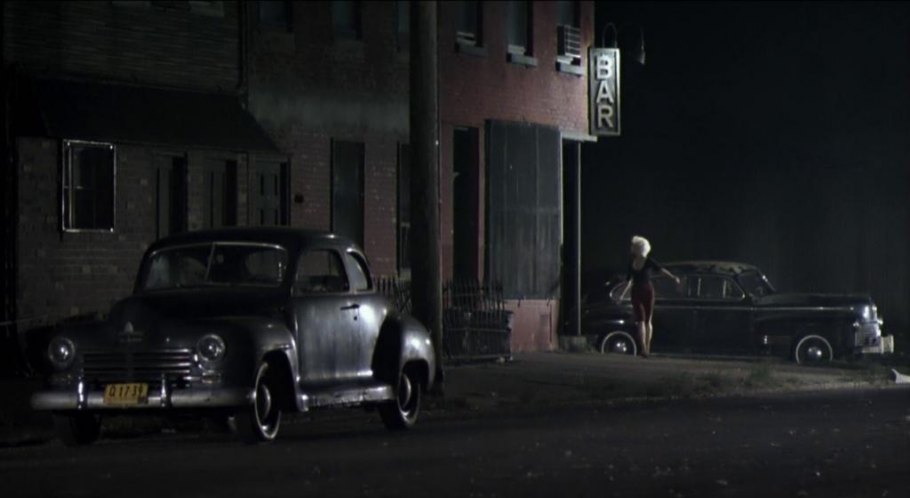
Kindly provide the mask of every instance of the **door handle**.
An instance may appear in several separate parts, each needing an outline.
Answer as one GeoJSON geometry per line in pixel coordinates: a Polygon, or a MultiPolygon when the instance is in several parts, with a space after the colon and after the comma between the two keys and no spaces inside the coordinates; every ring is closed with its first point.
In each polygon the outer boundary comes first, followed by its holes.
{"type": "Polygon", "coordinates": [[[358,310],[360,306],[359,304],[355,303],[350,305],[341,307],[340,309],[343,310],[358,310]]]}

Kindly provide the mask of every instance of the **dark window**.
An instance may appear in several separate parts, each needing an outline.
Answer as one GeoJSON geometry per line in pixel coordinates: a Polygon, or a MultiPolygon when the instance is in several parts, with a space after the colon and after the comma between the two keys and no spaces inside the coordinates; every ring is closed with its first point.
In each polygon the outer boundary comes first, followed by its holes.
{"type": "Polygon", "coordinates": [[[699,298],[711,300],[733,300],[742,299],[744,295],[743,291],[731,279],[718,276],[702,276],[699,280],[698,294],[699,298]]]}
{"type": "Polygon", "coordinates": [[[482,30],[481,7],[480,2],[467,0],[459,2],[457,36],[457,41],[459,44],[480,46],[482,43],[482,30]]]}
{"type": "Polygon", "coordinates": [[[408,144],[400,144],[398,158],[398,196],[397,217],[398,247],[397,256],[399,273],[409,274],[411,266],[409,242],[410,220],[410,148],[408,144]]]}
{"type": "Polygon", "coordinates": [[[156,196],[157,230],[156,234],[158,238],[185,231],[187,214],[186,207],[187,187],[186,178],[186,161],[185,157],[165,156],[156,156],[156,164],[156,196]]]}
{"type": "Polygon", "coordinates": [[[580,23],[579,2],[575,0],[560,0],[556,2],[557,10],[557,21],[559,25],[571,26],[576,28],[580,27],[580,23]]]}
{"type": "Polygon", "coordinates": [[[225,226],[235,226],[237,222],[237,161],[211,161],[205,170],[204,189],[205,200],[204,226],[208,228],[215,228],[225,226]]]}
{"type": "Polygon", "coordinates": [[[341,39],[361,40],[362,36],[361,9],[361,2],[354,0],[332,0],[332,12],[334,31],[336,38],[341,39]]]}
{"type": "Polygon", "coordinates": [[[682,276],[681,278],[681,282],[678,286],[675,281],[665,276],[661,276],[652,278],[652,286],[653,286],[656,299],[684,299],[687,294],[687,282],[686,277],[682,276]]]}
{"type": "Polygon", "coordinates": [[[359,143],[340,141],[334,141],[332,151],[332,228],[334,232],[349,238],[362,247],[363,243],[363,222],[364,202],[363,197],[364,144],[359,143]]]}
{"type": "Polygon", "coordinates": [[[507,4],[507,22],[508,44],[508,52],[513,54],[526,55],[531,54],[531,9],[530,2],[524,1],[509,1],[507,4]]]}
{"type": "Polygon", "coordinates": [[[409,51],[410,35],[410,15],[411,1],[396,1],[396,8],[397,12],[396,19],[397,43],[398,51],[409,51]]]}
{"type": "Polygon", "coordinates": [[[349,290],[348,281],[340,258],[334,251],[319,249],[311,249],[301,253],[298,263],[294,286],[294,292],[300,294],[315,293],[343,292],[349,290]]]}
{"type": "Polygon", "coordinates": [[[371,290],[372,284],[369,271],[365,262],[358,254],[346,253],[345,257],[348,261],[348,267],[350,270],[350,276],[351,286],[354,291],[366,291],[371,290]]]}
{"type": "Polygon", "coordinates": [[[254,168],[251,187],[251,224],[262,226],[283,226],[289,223],[288,163],[284,163],[265,161],[259,161],[254,168]]]}
{"type": "Polygon", "coordinates": [[[455,128],[453,142],[453,213],[454,218],[453,235],[453,274],[456,279],[475,279],[479,276],[478,267],[478,251],[479,237],[478,228],[479,206],[479,153],[478,130],[474,128],[455,128]]]}
{"type": "Polygon", "coordinates": [[[258,12],[260,25],[265,27],[284,30],[288,31],[292,31],[292,2],[287,1],[265,0],[258,1],[258,12]]]}
{"type": "Polygon", "coordinates": [[[114,230],[116,151],[114,144],[71,141],[64,141],[62,183],[62,229],[67,230],[105,230],[110,231],[114,230]]]}

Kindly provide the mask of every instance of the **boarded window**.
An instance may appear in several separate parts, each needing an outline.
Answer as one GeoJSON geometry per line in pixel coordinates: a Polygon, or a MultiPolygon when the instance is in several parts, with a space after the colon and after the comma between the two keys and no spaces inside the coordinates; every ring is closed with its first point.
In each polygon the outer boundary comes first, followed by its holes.
{"type": "Polygon", "coordinates": [[[548,298],[558,296],[561,230],[560,217],[560,139],[558,130],[547,127],[492,121],[486,127],[487,167],[487,262],[489,279],[502,283],[505,298],[548,298]]]}
{"type": "Polygon", "coordinates": [[[364,144],[355,142],[333,141],[332,152],[332,230],[340,235],[346,236],[362,247],[364,230],[363,225],[364,201],[363,196],[364,144]]]}
{"type": "Polygon", "coordinates": [[[62,181],[62,229],[67,230],[99,230],[110,231],[114,230],[115,194],[116,149],[113,144],[75,141],[64,141],[62,181]]]}

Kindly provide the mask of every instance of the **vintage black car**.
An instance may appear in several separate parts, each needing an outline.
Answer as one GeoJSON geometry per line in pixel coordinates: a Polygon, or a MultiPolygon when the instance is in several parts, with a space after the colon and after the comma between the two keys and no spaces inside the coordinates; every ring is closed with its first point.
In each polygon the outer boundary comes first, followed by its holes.
{"type": "Polygon", "coordinates": [[[160,240],[149,247],[142,260],[133,295],[115,304],[106,319],[94,322],[61,324],[49,335],[45,358],[49,371],[47,388],[33,395],[32,408],[52,411],[60,438],[69,445],[90,443],[98,437],[102,415],[150,412],[166,414],[187,412],[232,422],[241,439],[248,442],[270,441],[278,435],[282,412],[300,412],[321,406],[362,405],[376,408],[390,430],[410,428],[418,418],[422,394],[433,385],[437,373],[433,344],[426,328],[413,318],[398,313],[375,288],[365,256],[353,242],[329,233],[277,228],[240,229],[189,232],[160,240]]]}
{"type": "MultiPolygon", "coordinates": [[[[835,358],[850,358],[860,355],[893,352],[893,336],[881,336],[881,323],[876,306],[869,296],[852,295],[778,294],[765,276],[756,266],[732,262],[694,261],[663,264],[666,268],[681,279],[680,285],[663,275],[652,278],[655,296],[653,352],[734,354],[781,354],[801,364],[828,362],[835,358]]],[[[617,277],[607,282],[602,297],[590,299],[582,309],[582,329],[593,346],[601,352],[636,354],[639,346],[634,317],[627,293],[625,300],[620,301],[625,279],[617,277]]]]}

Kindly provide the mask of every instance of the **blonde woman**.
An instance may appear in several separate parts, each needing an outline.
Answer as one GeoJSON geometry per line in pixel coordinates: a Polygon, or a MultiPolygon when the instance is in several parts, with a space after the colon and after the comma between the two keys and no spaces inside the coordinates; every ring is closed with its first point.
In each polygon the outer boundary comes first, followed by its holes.
{"type": "Polygon", "coordinates": [[[626,282],[621,299],[624,299],[631,286],[631,300],[637,325],[642,356],[646,358],[650,355],[650,346],[653,334],[652,322],[654,303],[654,292],[650,281],[652,272],[661,272],[674,280],[679,285],[680,279],[664,268],[654,260],[648,257],[651,249],[649,241],[643,237],[637,235],[632,237],[630,253],[631,258],[629,264],[626,282]]]}

